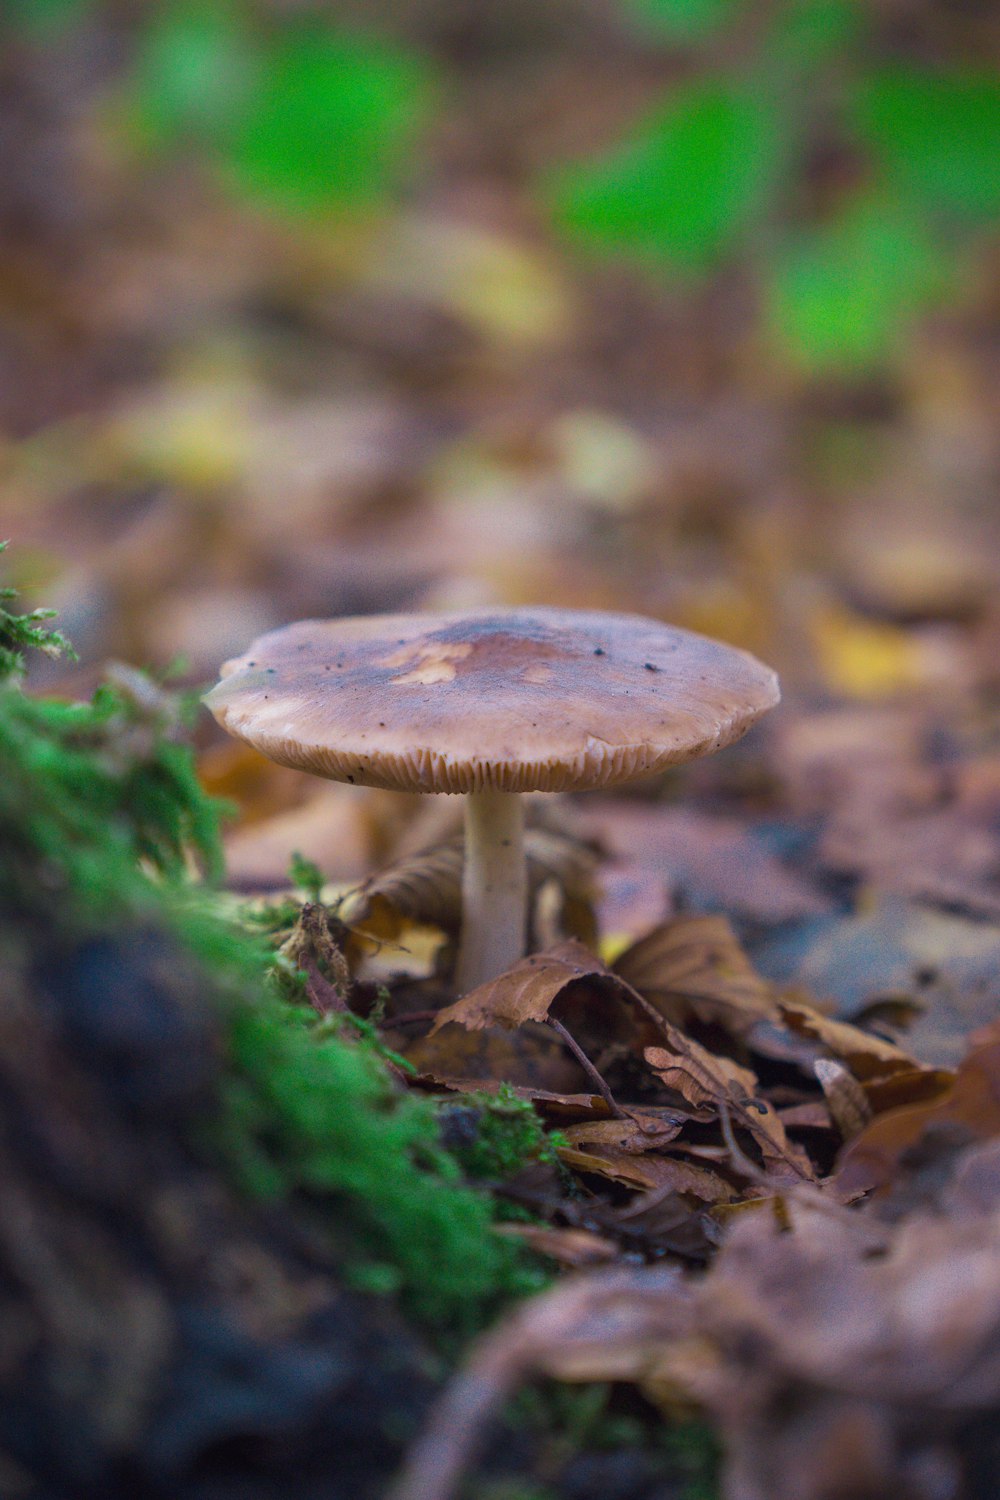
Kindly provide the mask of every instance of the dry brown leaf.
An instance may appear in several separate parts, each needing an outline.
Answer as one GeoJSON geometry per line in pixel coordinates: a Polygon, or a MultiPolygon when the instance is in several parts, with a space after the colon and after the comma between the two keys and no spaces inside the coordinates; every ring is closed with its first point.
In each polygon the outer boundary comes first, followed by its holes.
{"type": "Polygon", "coordinates": [[[622,1150],[596,1145],[587,1150],[570,1145],[559,1149],[560,1161],[577,1171],[604,1177],[620,1184],[654,1193],[668,1192],[689,1195],[709,1204],[727,1203],[736,1196],[733,1186],[716,1171],[679,1157],[648,1153],[641,1156],[622,1150]]]}
{"type": "Polygon", "coordinates": [[[942,1098],[947,1093],[955,1079],[955,1072],[949,1069],[925,1067],[918,1065],[910,1069],[889,1074],[884,1077],[865,1081],[864,1091],[872,1111],[876,1115],[908,1105],[919,1104],[942,1098]]]}
{"type": "MultiPolygon", "coordinates": [[[[813,1067],[824,1093],[829,1110],[843,1141],[848,1141],[860,1133],[872,1118],[873,1111],[862,1087],[850,1072],[840,1063],[832,1059],[818,1058],[813,1067]]],[[[783,1114],[786,1126],[789,1122],[787,1114],[783,1114]]]]}
{"type": "Polygon", "coordinates": [[[667,1191],[692,1195],[707,1203],[727,1202],[735,1196],[732,1186],[718,1174],[709,1169],[676,1158],[650,1153],[640,1155],[611,1147],[594,1146],[587,1150],[571,1146],[558,1148],[560,1160],[575,1171],[598,1176],[627,1187],[648,1192],[667,1191]]]}
{"type": "Polygon", "coordinates": [[[752,1135],[770,1172],[800,1180],[814,1176],[805,1153],[791,1143],[779,1118],[770,1104],[756,1096],[758,1081],[754,1073],[725,1057],[713,1053],[665,1022],[670,1051],[662,1047],[646,1048],[644,1054],[646,1061],[662,1082],[679,1093],[696,1110],[707,1106],[725,1120],[729,1115],[752,1135]]]}
{"type": "Polygon", "coordinates": [[[675,1028],[669,1027],[671,1051],[660,1047],[646,1047],[644,1054],[646,1061],[664,1084],[681,1095],[693,1109],[701,1113],[707,1104],[710,1117],[717,1113],[720,1101],[729,1107],[754,1098],[758,1087],[757,1076],[748,1068],[742,1067],[726,1057],[713,1053],[675,1028]]]}
{"type": "Polygon", "coordinates": [[[609,1116],[609,1107],[605,1099],[596,1093],[562,1094],[534,1087],[471,1077],[443,1077],[424,1071],[410,1077],[410,1085],[433,1092],[450,1092],[467,1093],[478,1092],[495,1093],[502,1089],[510,1092],[517,1098],[533,1104],[540,1115],[561,1124],[584,1120],[605,1121],[609,1116]]]}
{"type": "Polygon", "coordinates": [[[650,1155],[640,1156],[610,1147],[593,1147],[589,1151],[566,1145],[557,1151],[563,1164],[580,1173],[594,1175],[629,1188],[639,1190],[656,1190],[669,1185],[669,1172],[660,1173],[660,1166],[666,1164],[665,1159],[650,1155]]]}
{"type": "Polygon", "coordinates": [[[471,1031],[455,1025],[418,1038],[387,1030],[391,1045],[403,1054],[419,1073],[444,1081],[456,1079],[476,1089],[502,1080],[529,1090],[559,1095],[577,1089],[580,1077],[580,1067],[551,1029],[532,1028],[514,1032],[495,1026],[471,1031]]]}
{"type": "Polygon", "coordinates": [[[1000,1134],[1000,1021],[974,1034],[972,1049],[960,1065],[945,1093],[880,1114],[846,1147],[840,1158],[836,1179],[838,1191],[846,1197],[891,1184],[897,1174],[901,1157],[924,1136],[930,1126],[958,1126],[975,1139],[989,1139],[1000,1134]]]}
{"type": "Polygon", "coordinates": [[[679,1021],[691,1013],[703,1021],[720,1023],[735,1035],[742,1036],[758,1021],[781,1019],[773,985],[758,974],[743,951],[727,919],[720,916],[684,916],[657,927],[626,949],[613,964],[613,971],[654,1004],[669,1020],[679,1021]]]}
{"type": "Polygon", "coordinates": [[[518,1239],[535,1251],[555,1260],[564,1267],[575,1268],[604,1264],[620,1259],[621,1250],[615,1241],[584,1229],[552,1227],[522,1224],[501,1224],[496,1227],[496,1232],[506,1237],[518,1239]]]}
{"type": "Polygon", "coordinates": [[[812,1100],[778,1109],[778,1115],[786,1129],[832,1130],[834,1128],[830,1109],[824,1101],[812,1100]]]}
{"type": "MultiPolygon", "coordinates": [[[[460,931],[462,906],[461,886],[464,856],[463,840],[460,834],[430,848],[404,856],[364,883],[351,897],[345,913],[353,925],[379,939],[393,941],[408,923],[435,926],[453,937],[460,931]]],[[[592,849],[569,833],[544,827],[527,829],[525,843],[533,923],[535,919],[534,905],[542,888],[555,888],[561,896],[555,916],[560,935],[591,942],[595,935],[593,870],[596,858],[592,849]]]]}
{"type": "Polygon", "coordinates": [[[611,994],[627,992],[626,988],[598,959],[576,940],[571,940],[548,952],[528,956],[503,975],[481,986],[439,1013],[433,1032],[452,1021],[472,1030],[493,1026],[515,1029],[529,1022],[545,1022],[553,1004],[571,985],[584,981],[597,981],[611,994]]]}
{"type": "Polygon", "coordinates": [[[587,1147],[608,1148],[639,1154],[656,1149],[674,1140],[682,1128],[685,1118],[675,1113],[636,1109],[625,1106],[620,1117],[607,1120],[588,1122],[568,1129],[565,1134],[570,1145],[581,1148],[587,1147]]]}
{"type": "Polygon", "coordinates": [[[838,1058],[848,1065],[855,1077],[863,1082],[893,1073],[912,1070],[918,1066],[910,1055],[901,1048],[850,1023],[834,1019],[804,1002],[782,999],[779,1003],[781,1016],[792,1030],[816,1039],[838,1058]]]}

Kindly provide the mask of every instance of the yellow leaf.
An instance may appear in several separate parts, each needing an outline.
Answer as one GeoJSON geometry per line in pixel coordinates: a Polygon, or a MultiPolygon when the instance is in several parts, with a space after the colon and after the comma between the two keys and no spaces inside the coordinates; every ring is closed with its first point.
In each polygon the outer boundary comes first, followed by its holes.
{"type": "Polygon", "coordinates": [[[810,623],[810,632],[823,678],[834,691],[856,698],[880,698],[925,683],[932,674],[918,638],[902,628],[885,623],[869,621],[839,605],[826,603],[816,610],[810,623]]]}

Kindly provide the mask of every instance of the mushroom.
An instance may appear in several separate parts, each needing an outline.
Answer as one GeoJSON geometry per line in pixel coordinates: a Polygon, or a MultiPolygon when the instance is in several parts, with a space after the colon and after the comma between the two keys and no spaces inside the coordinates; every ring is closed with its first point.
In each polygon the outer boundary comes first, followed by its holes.
{"type": "Polygon", "coordinates": [[[780,697],[776,675],[749,654],[699,635],[635,615],[527,606],[450,614],[370,616],[295,623],[267,634],[222,667],[222,679],[204,700],[223,727],[281,764],[349,783],[406,791],[464,793],[466,842],[457,982],[462,993],[508,969],[525,953],[527,902],[523,792],[583,790],[627,782],[717,749],[739,738],[780,697]]]}

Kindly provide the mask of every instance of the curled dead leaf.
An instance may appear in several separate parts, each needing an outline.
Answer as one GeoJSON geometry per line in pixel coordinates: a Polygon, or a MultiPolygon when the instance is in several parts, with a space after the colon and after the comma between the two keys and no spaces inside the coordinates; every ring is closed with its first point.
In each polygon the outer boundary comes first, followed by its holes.
{"type": "Polygon", "coordinates": [[[921,1139],[931,1126],[958,1126],[972,1138],[981,1140],[1000,1135],[1000,1022],[973,1034],[973,1045],[945,1092],[880,1114],[845,1149],[840,1158],[836,1178],[837,1190],[846,1197],[888,1186],[896,1176],[902,1156],[921,1139]]]}
{"type": "Polygon", "coordinates": [[[911,1055],[898,1046],[847,1022],[837,1020],[805,1002],[782,999],[779,1003],[780,1014],[788,1026],[794,1031],[816,1039],[850,1068],[851,1073],[862,1082],[918,1067],[911,1055]]]}
{"type": "MultiPolygon", "coordinates": [[[[434,926],[453,938],[460,931],[462,907],[461,886],[464,856],[462,837],[458,835],[424,850],[406,854],[351,893],[345,906],[345,915],[354,926],[379,940],[394,941],[409,924],[434,926]]],[[[593,906],[596,856],[592,847],[564,830],[531,826],[524,837],[528,869],[532,930],[539,923],[558,935],[592,943],[597,935],[593,906]],[[543,892],[542,908],[537,908],[543,892]]]]}
{"type": "Polygon", "coordinates": [[[578,941],[571,940],[548,952],[527,956],[506,973],[476,989],[439,1013],[433,1031],[452,1021],[473,1030],[497,1025],[513,1030],[527,1022],[545,1022],[553,1004],[570,986],[585,981],[598,982],[611,994],[617,992],[627,996],[627,987],[578,941]]]}
{"type": "Polygon", "coordinates": [[[575,1228],[552,1228],[545,1226],[521,1224],[502,1224],[497,1226],[497,1232],[505,1237],[518,1239],[533,1250],[554,1260],[564,1267],[575,1268],[604,1264],[620,1259],[621,1251],[615,1241],[587,1230],[575,1228]]]}
{"type": "Polygon", "coordinates": [[[669,1050],[659,1047],[645,1049],[645,1060],[660,1080],[679,1093],[696,1110],[704,1108],[720,1116],[726,1129],[730,1116],[750,1133],[761,1152],[767,1171],[784,1179],[803,1180],[812,1178],[813,1173],[805,1153],[790,1142],[781,1121],[771,1105],[758,1096],[758,1081],[755,1074],[724,1056],[713,1053],[665,1022],[669,1050]]]}
{"type": "Polygon", "coordinates": [[[680,1132],[685,1118],[673,1112],[642,1110],[626,1107],[620,1116],[610,1120],[590,1121],[571,1128],[564,1133],[570,1145],[583,1148],[589,1147],[606,1148],[637,1154],[656,1149],[674,1140],[680,1132]]]}
{"type": "Polygon", "coordinates": [[[722,1024],[732,1035],[741,1036],[760,1020],[778,1020],[780,1015],[774,986],[757,973],[725,917],[717,916],[684,916],[654,928],[624,951],[613,964],[613,971],[647,998],[668,1019],[678,1023],[690,1014],[705,1022],[722,1024]]]}
{"type": "Polygon", "coordinates": [[[872,1108],[861,1086],[844,1065],[832,1059],[818,1058],[814,1065],[815,1072],[823,1090],[830,1113],[844,1141],[850,1140],[862,1130],[872,1117],[872,1108]]]}
{"type": "Polygon", "coordinates": [[[587,1150],[570,1145],[559,1149],[559,1156],[564,1165],[586,1175],[595,1175],[629,1188],[654,1192],[665,1190],[675,1193],[691,1195],[707,1203],[728,1202],[735,1196],[734,1188],[717,1173],[681,1159],[650,1153],[641,1155],[605,1146],[594,1146],[587,1150]]]}

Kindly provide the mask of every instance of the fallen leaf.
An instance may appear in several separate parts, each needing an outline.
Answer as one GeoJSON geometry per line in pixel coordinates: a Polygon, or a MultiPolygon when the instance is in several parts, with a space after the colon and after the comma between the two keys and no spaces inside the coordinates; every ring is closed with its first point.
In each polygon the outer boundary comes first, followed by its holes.
{"type": "Polygon", "coordinates": [[[863,1082],[893,1073],[913,1070],[916,1065],[913,1058],[901,1048],[847,1022],[835,1020],[812,1006],[800,1001],[781,1000],[779,1004],[781,1016],[793,1030],[818,1040],[833,1054],[847,1064],[856,1078],[863,1082]]]}
{"type": "Polygon", "coordinates": [[[496,1232],[508,1238],[518,1239],[537,1253],[544,1255],[569,1268],[579,1268],[607,1263],[621,1258],[621,1250],[615,1241],[584,1229],[572,1228],[557,1228],[535,1225],[507,1223],[496,1225],[496,1232]]]}
{"type": "Polygon", "coordinates": [[[878,1115],[841,1153],[836,1174],[837,1191],[846,1197],[889,1186],[897,1175],[901,1158],[933,1127],[958,1126],[974,1139],[989,1139],[1000,1134],[1000,1022],[973,1035],[973,1045],[944,1094],[878,1115]]]}
{"type": "MultiPolygon", "coordinates": [[[[863,1089],[854,1076],[840,1063],[832,1059],[818,1058],[814,1064],[814,1070],[823,1090],[829,1112],[843,1140],[848,1141],[860,1133],[872,1118],[873,1111],[863,1089]]],[[[789,1120],[786,1112],[782,1116],[787,1127],[789,1120]]]]}
{"type": "Polygon", "coordinates": [[[589,1147],[608,1148],[640,1155],[675,1140],[685,1123],[684,1117],[667,1111],[657,1112],[624,1107],[621,1117],[583,1124],[569,1129],[565,1132],[568,1143],[575,1147],[589,1147]]]}
{"type": "Polygon", "coordinates": [[[758,1086],[756,1075],[748,1068],[740,1066],[727,1057],[713,1053],[671,1026],[668,1032],[671,1050],[660,1047],[649,1047],[643,1052],[647,1063],[666,1086],[680,1094],[687,1103],[704,1118],[704,1107],[708,1105],[710,1116],[717,1112],[720,1103],[730,1106],[754,1099],[758,1086]]]}
{"type": "MultiPolygon", "coordinates": [[[[359,887],[351,896],[344,912],[353,926],[379,940],[395,940],[408,924],[431,925],[456,938],[461,928],[464,846],[461,834],[427,849],[405,855],[359,887]]],[[[535,908],[540,892],[555,887],[560,896],[555,917],[560,937],[575,937],[585,942],[595,937],[593,868],[597,859],[592,848],[567,832],[545,827],[528,828],[525,839],[533,927],[537,919],[535,908]]]]}
{"type": "Polygon", "coordinates": [[[710,1051],[665,1022],[670,1051],[661,1047],[645,1048],[645,1060],[662,1082],[679,1093],[696,1110],[706,1106],[725,1121],[729,1115],[751,1135],[761,1151],[769,1172],[799,1180],[809,1180],[813,1174],[805,1153],[790,1142],[781,1121],[771,1105],[757,1096],[758,1082],[754,1072],[710,1051]]]}
{"type": "Polygon", "coordinates": [[[390,1023],[385,1034],[393,1048],[398,1051],[423,1075],[441,1080],[460,1080],[473,1089],[485,1088],[491,1081],[505,1081],[521,1088],[556,1095],[576,1088],[580,1079],[579,1066],[552,1029],[536,1027],[514,1030],[493,1025],[472,1030],[456,1026],[437,1028],[419,1038],[408,1037],[404,1031],[393,1031],[390,1023]]]}
{"type": "Polygon", "coordinates": [[[578,1172],[599,1176],[627,1187],[655,1192],[663,1190],[694,1196],[708,1203],[726,1202],[735,1196],[734,1188],[723,1178],[709,1169],[676,1158],[650,1153],[640,1155],[611,1147],[594,1146],[587,1151],[571,1145],[559,1148],[559,1157],[563,1164],[578,1172]]]}
{"type": "Polygon", "coordinates": [[[728,921],[722,916],[681,917],[657,927],[623,952],[612,966],[613,971],[648,999],[667,1019],[678,1023],[690,1014],[707,1023],[717,1022],[738,1037],[744,1035],[757,1021],[778,1019],[780,1014],[773,985],[758,974],[740,945],[728,921]]]}
{"type": "Polygon", "coordinates": [[[623,1184],[653,1192],[668,1192],[691,1196],[707,1204],[728,1203],[737,1196],[734,1186],[718,1172],[678,1156],[648,1153],[638,1157],[631,1153],[595,1146],[588,1151],[570,1147],[560,1148],[559,1155],[564,1164],[582,1172],[589,1172],[623,1184]]]}
{"type": "Polygon", "coordinates": [[[778,1109],[777,1113],[786,1130],[791,1129],[824,1130],[829,1131],[834,1128],[830,1107],[824,1102],[817,1099],[778,1109]]]}
{"type": "Polygon", "coordinates": [[[588,981],[596,981],[610,993],[627,994],[627,987],[578,941],[572,939],[547,953],[528,956],[504,974],[476,989],[439,1013],[431,1034],[452,1021],[472,1031],[495,1025],[514,1030],[528,1022],[545,1022],[553,1004],[572,985],[588,981]]]}

